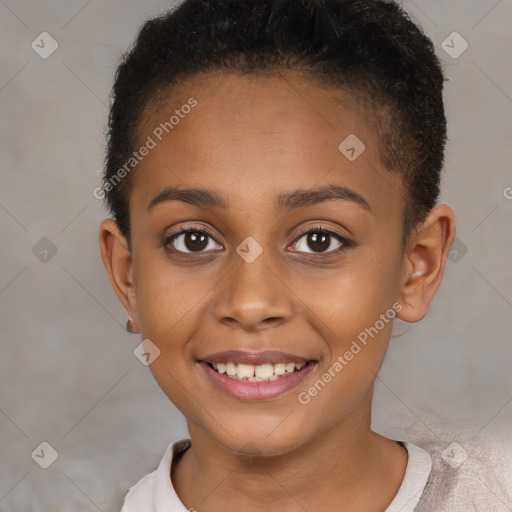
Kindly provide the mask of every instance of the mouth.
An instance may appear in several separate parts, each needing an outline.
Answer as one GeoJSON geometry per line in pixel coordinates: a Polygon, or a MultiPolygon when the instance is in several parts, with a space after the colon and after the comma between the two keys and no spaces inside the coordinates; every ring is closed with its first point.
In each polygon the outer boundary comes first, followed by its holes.
{"type": "Polygon", "coordinates": [[[273,351],[253,353],[238,351],[229,351],[212,355],[197,361],[206,374],[209,380],[220,390],[236,398],[246,400],[263,400],[275,398],[292,389],[302,382],[318,363],[318,361],[291,354],[273,351]]]}

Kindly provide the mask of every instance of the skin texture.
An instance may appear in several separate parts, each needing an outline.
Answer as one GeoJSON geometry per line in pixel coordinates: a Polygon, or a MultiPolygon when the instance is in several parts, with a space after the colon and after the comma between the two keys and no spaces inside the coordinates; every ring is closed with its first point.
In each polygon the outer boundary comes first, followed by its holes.
{"type": "Polygon", "coordinates": [[[103,260],[115,291],[130,316],[135,330],[158,346],[161,355],[149,366],[162,390],[186,417],[193,444],[173,466],[172,481],[183,504],[201,511],[239,510],[320,511],[340,509],[347,511],[385,510],[398,492],[407,466],[407,452],[401,445],[370,430],[373,386],[388,346],[393,323],[389,322],[306,406],[300,403],[297,396],[319,379],[358,336],[398,302],[402,305],[397,317],[412,323],[424,318],[441,281],[455,230],[454,212],[446,205],[435,207],[402,248],[403,191],[400,176],[384,168],[379,159],[379,141],[366,114],[341,91],[327,90],[289,70],[280,76],[245,77],[226,74],[197,76],[173,88],[166,104],[146,112],[139,140],[144,141],[151,131],[193,96],[199,103],[136,167],[130,201],[132,255],[112,219],[102,222],[99,237],[103,260]],[[317,361],[316,367],[299,386],[272,400],[246,401],[229,396],[210,383],[197,361],[219,351],[239,349],[256,351],[279,350],[317,361]],[[365,198],[370,210],[351,200],[330,200],[287,210],[276,207],[276,196],[300,189],[309,190],[329,183],[346,187],[365,198]],[[164,189],[171,186],[211,188],[224,197],[228,208],[194,206],[177,200],[161,203],[148,211],[148,203],[164,189]],[[164,247],[166,238],[191,224],[193,229],[206,228],[213,233],[198,255],[185,245],[185,235],[164,247]],[[331,236],[323,249],[310,243],[300,230],[320,225],[349,240],[346,247],[331,236]],[[352,163],[337,148],[349,134],[356,134],[367,149],[352,163]],[[247,264],[235,250],[250,235],[264,250],[256,260],[247,264]]]}

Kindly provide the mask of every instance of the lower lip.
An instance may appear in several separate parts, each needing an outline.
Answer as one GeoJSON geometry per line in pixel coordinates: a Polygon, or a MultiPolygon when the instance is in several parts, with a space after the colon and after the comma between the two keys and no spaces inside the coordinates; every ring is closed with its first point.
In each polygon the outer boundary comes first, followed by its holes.
{"type": "Polygon", "coordinates": [[[301,369],[272,381],[251,382],[242,380],[233,379],[216,371],[205,362],[201,361],[199,365],[204,370],[210,381],[227,394],[236,398],[249,401],[268,400],[279,396],[292,389],[302,382],[317,364],[313,362],[309,363],[301,369]]]}

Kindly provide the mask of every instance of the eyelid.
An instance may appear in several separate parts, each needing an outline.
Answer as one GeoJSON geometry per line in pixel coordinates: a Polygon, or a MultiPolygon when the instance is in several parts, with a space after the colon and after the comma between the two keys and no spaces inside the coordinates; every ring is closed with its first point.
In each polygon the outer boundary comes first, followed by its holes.
{"type": "Polygon", "coordinates": [[[194,231],[199,232],[203,232],[215,239],[217,235],[213,233],[213,231],[207,227],[201,224],[185,223],[178,226],[176,230],[170,234],[165,236],[166,239],[170,239],[184,233],[194,231]]]}

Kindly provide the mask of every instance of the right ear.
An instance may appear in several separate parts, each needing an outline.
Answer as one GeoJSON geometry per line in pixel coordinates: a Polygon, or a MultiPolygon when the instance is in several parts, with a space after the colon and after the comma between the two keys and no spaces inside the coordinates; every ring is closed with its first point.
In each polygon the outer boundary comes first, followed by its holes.
{"type": "Polygon", "coordinates": [[[121,233],[116,222],[110,218],[105,220],[100,224],[99,235],[99,243],[103,262],[113,288],[117,296],[127,311],[132,324],[132,328],[135,333],[140,332],[137,314],[137,309],[136,290],[133,280],[131,255],[126,238],[121,233]]]}

